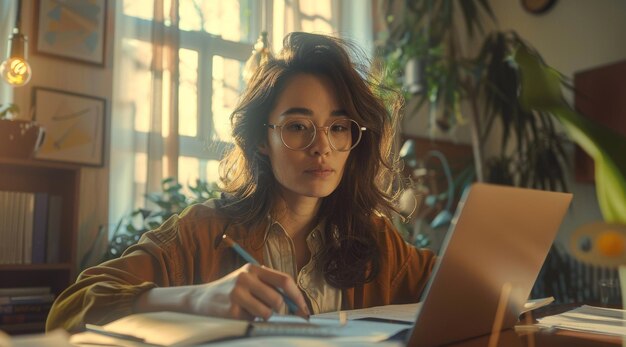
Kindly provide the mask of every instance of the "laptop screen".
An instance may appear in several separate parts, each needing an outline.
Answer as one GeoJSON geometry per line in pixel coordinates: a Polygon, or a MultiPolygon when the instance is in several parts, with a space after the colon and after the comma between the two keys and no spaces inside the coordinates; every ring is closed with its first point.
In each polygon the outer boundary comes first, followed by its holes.
{"type": "Polygon", "coordinates": [[[430,279],[422,297],[423,305],[407,341],[409,346],[434,346],[491,333],[494,327],[509,328],[515,324],[524,305],[555,237],[572,198],[571,194],[475,183],[466,191],[459,204],[430,279]],[[502,303],[501,313],[496,315],[500,301],[502,303]],[[497,315],[499,322],[493,325],[497,315]]]}

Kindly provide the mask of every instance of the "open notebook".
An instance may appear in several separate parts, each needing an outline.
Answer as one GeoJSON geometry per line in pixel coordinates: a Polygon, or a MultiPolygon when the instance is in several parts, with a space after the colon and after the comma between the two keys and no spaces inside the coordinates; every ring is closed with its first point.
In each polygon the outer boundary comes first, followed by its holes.
{"type": "Polygon", "coordinates": [[[69,341],[74,345],[81,346],[106,345],[113,346],[188,346],[231,338],[250,336],[286,336],[315,337],[348,339],[353,342],[375,342],[382,341],[407,328],[405,324],[383,324],[375,322],[361,321],[351,321],[342,325],[336,319],[313,318],[308,322],[297,316],[286,316],[274,315],[268,322],[225,319],[172,312],[152,312],[135,314],[122,318],[102,326],[89,326],[95,330],[74,334],[69,341]]]}

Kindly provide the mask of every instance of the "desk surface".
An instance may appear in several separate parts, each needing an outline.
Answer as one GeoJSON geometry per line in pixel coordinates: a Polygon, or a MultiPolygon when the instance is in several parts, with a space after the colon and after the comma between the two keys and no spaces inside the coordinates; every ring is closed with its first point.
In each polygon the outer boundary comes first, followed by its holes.
{"type": "MultiPolygon", "coordinates": [[[[550,315],[558,314],[572,309],[581,305],[569,304],[563,305],[550,305],[528,313],[529,316],[522,317],[522,321],[527,321],[529,324],[522,324],[522,328],[514,330],[506,330],[501,333],[497,346],[518,347],[580,347],[619,346],[626,345],[626,338],[583,332],[579,332],[557,329],[539,329],[531,324],[536,322],[535,318],[550,315]]],[[[450,345],[456,347],[468,347],[489,346],[489,336],[473,339],[450,345]]]]}
{"type": "MultiPolygon", "coordinates": [[[[529,332],[517,332],[512,330],[508,330],[501,333],[497,346],[502,347],[578,347],[622,346],[622,339],[618,337],[594,334],[560,330],[529,332]]],[[[449,345],[456,347],[484,347],[489,345],[489,336],[473,339],[449,345]]]]}

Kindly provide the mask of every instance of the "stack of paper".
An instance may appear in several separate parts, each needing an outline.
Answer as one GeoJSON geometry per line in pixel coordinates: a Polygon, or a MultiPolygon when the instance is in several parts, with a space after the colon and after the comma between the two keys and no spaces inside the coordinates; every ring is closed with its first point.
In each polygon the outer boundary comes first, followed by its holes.
{"type": "Polygon", "coordinates": [[[538,325],[546,327],[550,327],[562,329],[590,332],[609,335],[626,336],[626,310],[597,307],[584,305],[578,308],[559,314],[538,319],[538,325]]]}
{"type": "MultiPolygon", "coordinates": [[[[393,305],[377,306],[368,308],[343,311],[341,312],[346,312],[348,320],[369,319],[376,319],[392,321],[398,321],[412,323],[416,321],[418,315],[422,305],[422,301],[418,303],[393,305]]],[[[525,304],[520,313],[520,315],[526,312],[528,312],[547,305],[554,301],[554,297],[548,297],[544,298],[528,300],[525,304]]],[[[314,315],[318,318],[325,318],[338,319],[338,311],[314,315]]]]}

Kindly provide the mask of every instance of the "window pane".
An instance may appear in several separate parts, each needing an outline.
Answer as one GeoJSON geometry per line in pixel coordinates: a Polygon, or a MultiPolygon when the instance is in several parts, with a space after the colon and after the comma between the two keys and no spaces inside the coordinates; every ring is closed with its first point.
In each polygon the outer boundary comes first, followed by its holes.
{"type": "Polygon", "coordinates": [[[218,170],[219,166],[219,161],[217,160],[208,160],[206,166],[206,181],[209,182],[215,182],[215,183],[219,182],[219,174],[218,170]]]}
{"type": "Polygon", "coordinates": [[[195,186],[195,182],[199,177],[199,159],[192,157],[186,157],[182,156],[178,158],[178,179],[179,183],[183,186],[183,193],[189,197],[192,193],[187,186],[191,183],[195,186]]]}
{"type": "Polygon", "coordinates": [[[180,13],[180,21],[179,25],[182,30],[195,31],[205,31],[228,40],[237,42],[242,41],[249,41],[250,24],[251,18],[251,0],[231,0],[227,1],[219,0],[181,0],[179,5],[180,13]]]}
{"type": "Polygon", "coordinates": [[[306,32],[316,32],[331,33],[333,32],[332,23],[332,7],[331,0],[319,0],[315,1],[300,1],[300,8],[303,15],[302,18],[302,30],[306,32]]]}
{"type": "Polygon", "coordinates": [[[119,85],[122,90],[116,94],[124,99],[122,102],[131,106],[134,110],[134,127],[136,131],[144,132],[148,132],[150,119],[150,107],[152,80],[152,74],[150,70],[150,66],[152,54],[151,45],[148,43],[133,39],[124,38],[121,45],[122,53],[126,59],[121,59],[118,67],[121,71],[119,75],[124,80],[119,85]],[[127,76],[132,76],[132,78],[124,78],[127,76]]]}
{"type": "MultiPolygon", "coordinates": [[[[153,20],[154,16],[154,0],[123,0],[123,14],[129,16],[142,19],[149,20],[153,20]]],[[[172,25],[169,19],[169,15],[171,10],[171,0],[163,0],[163,15],[165,19],[165,25],[172,25]]]]}
{"type": "Polygon", "coordinates": [[[180,74],[179,95],[179,135],[195,137],[197,135],[198,119],[198,99],[197,94],[198,72],[198,52],[186,49],[179,49],[179,56],[180,60],[179,69],[180,74]]]}
{"type": "Polygon", "coordinates": [[[137,152],[136,151],[134,161],[134,184],[133,209],[142,207],[145,200],[145,192],[147,176],[147,156],[145,153],[137,152]]]}
{"type": "MultiPolygon", "coordinates": [[[[171,69],[164,69],[161,76],[162,80],[161,87],[162,91],[161,106],[161,133],[163,137],[168,137],[170,132],[170,126],[169,122],[171,118],[170,99],[172,88],[171,69]]],[[[155,72],[153,78],[157,78],[158,75],[155,72]]]]}
{"type": "Polygon", "coordinates": [[[243,86],[241,75],[244,63],[240,61],[226,58],[219,56],[213,56],[213,69],[212,73],[213,79],[212,111],[214,132],[218,139],[225,141],[232,142],[230,120],[230,115],[236,105],[238,98],[243,86]]]}
{"type": "Polygon", "coordinates": [[[126,15],[143,19],[151,20],[153,18],[154,4],[154,0],[123,0],[123,13],[126,15]]]}

